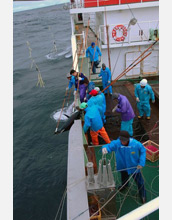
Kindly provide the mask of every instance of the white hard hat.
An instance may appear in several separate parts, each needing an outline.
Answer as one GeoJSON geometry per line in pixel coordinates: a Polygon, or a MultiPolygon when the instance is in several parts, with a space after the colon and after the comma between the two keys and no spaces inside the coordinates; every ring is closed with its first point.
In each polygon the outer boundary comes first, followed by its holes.
{"type": "Polygon", "coordinates": [[[94,90],[96,90],[98,93],[100,90],[100,88],[99,87],[95,87],[94,90]]]}
{"type": "Polygon", "coordinates": [[[142,79],[140,82],[141,87],[142,86],[146,86],[147,84],[147,80],[146,79],[142,79]]]}

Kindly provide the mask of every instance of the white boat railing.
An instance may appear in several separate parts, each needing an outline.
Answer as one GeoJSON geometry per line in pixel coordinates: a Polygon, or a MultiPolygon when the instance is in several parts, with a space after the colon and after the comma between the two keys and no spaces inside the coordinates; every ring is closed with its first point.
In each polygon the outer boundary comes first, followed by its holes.
{"type": "Polygon", "coordinates": [[[158,197],[154,199],[138,208],[119,218],[117,219],[120,220],[136,220],[141,219],[159,209],[159,197],[158,197]]]}
{"type": "Polygon", "coordinates": [[[86,49],[87,47],[87,43],[85,46],[85,33],[83,30],[81,34],[75,34],[76,42],[77,48],[76,46],[77,52],[78,57],[82,57],[84,55],[85,56],[86,49]]]}
{"type": "Polygon", "coordinates": [[[115,5],[121,5],[135,3],[140,3],[149,2],[160,1],[158,0],[134,0],[136,1],[130,0],[126,0],[128,1],[122,0],[104,0],[106,1],[100,0],[70,0],[70,8],[73,9],[80,8],[97,7],[101,7],[115,5]]]}
{"type": "MultiPolygon", "coordinates": [[[[154,21],[150,21],[136,22],[138,23],[134,26],[130,26],[128,29],[128,24],[126,23],[122,23],[119,25],[123,25],[127,30],[127,35],[124,40],[120,41],[115,40],[113,36],[112,35],[113,30],[118,24],[110,24],[108,29],[109,39],[109,44],[111,45],[116,44],[129,43],[147,41],[151,40],[150,37],[150,30],[158,30],[159,28],[159,21],[157,20],[152,20],[154,21]]],[[[107,40],[106,25],[100,25],[99,30],[99,34],[102,45],[107,45],[107,40]]],[[[123,30],[117,30],[116,33],[116,37],[121,37],[123,34],[123,30]]]]}

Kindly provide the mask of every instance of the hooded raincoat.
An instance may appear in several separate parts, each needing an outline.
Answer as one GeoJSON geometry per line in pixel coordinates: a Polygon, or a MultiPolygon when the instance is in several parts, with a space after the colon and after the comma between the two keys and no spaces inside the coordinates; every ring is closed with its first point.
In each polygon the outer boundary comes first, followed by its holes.
{"type": "Polygon", "coordinates": [[[139,98],[140,102],[137,102],[137,107],[139,111],[140,116],[143,116],[144,114],[145,113],[147,117],[150,117],[151,110],[150,105],[150,101],[149,101],[151,98],[153,102],[155,99],[154,93],[150,85],[148,84],[143,88],[141,88],[140,84],[137,84],[135,90],[135,94],[136,98],[139,98]]]}
{"type": "MultiPolygon", "coordinates": [[[[107,82],[111,82],[111,72],[109,68],[107,66],[104,71],[102,67],[101,70],[101,71],[99,75],[97,76],[102,77],[102,79],[103,89],[107,87],[110,83],[107,82]]],[[[111,86],[103,92],[106,94],[108,90],[111,95],[112,93],[112,86],[111,86]]]]}

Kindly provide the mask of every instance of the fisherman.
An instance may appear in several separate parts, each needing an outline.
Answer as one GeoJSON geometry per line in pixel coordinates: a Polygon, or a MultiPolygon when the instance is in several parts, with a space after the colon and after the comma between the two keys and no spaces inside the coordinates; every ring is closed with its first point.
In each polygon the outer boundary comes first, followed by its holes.
{"type": "Polygon", "coordinates": [[[88,101],[91,97],[91,95],[89,94],[95,87],[95,83],[91,81],[92,82],[89,82],[87,90],[87,92],[86,97],[88,101]]]}
{"type": "Polygon", "coordinates": [[[152,103],[155,103],[155,98],[154,93],[150,85],[148,84],[146,79],[142,79],[139,84],[136,85],[135,92],[136,99],[138,111],[139,111],[139,115],[138,117],[139,119],[143,118],[144,112],[146,115],[146,119],[149,120],[150,120],[151,109],[150,106],[150,101],[148,100],[152,99],[152,103]]]}
{"type": "Polygon", "coordinates": [[[88,47],[86,51],[86,56],[87,58],[90,57],[90,61],[92,66],[92,71],[94,75],[96,72],[96,68],[98,68],[99,62],[99,56],[103,55],[102,54],[98,46],[95,46],[95,43],[93,42],[92,41],[91,46],[88,47]]]}
{"type": "Polygon", "coordinates": [[[110,140],[108,135],[104,127],[103,128],[103,124],[100,112],[101,112],[102,109],[98,106],[94,105],[90,107],[89,108],[88,103],[83,102],[80,106],[80,109],[85,111],[84,124],[83,129],[85,134],[90,127],[90,133],[93,145],[99,145],[98,135],[99,135],[103,138],[106,143],[110,143],[110,140]]]}
{"type": "Polygon", "coordinates": [[[75,96],[78,86],[79,83],[79,87],[80,101],[81,103],[85,101],[83,100],[86,100],[86,92],[89,82],[88,78],[82,73],[78,73],[74,70],[73,69],[70,71],[70,75],[74,76],[75,78],[75,89],[74,94],[75,96]]]}
{"type": "Polygon", "coordinates": [[[112,95],[113,99],[117,99],[118,103],[113,109],[112,112],[116,112],[121,113],[121,119],[122,117],[121,126],[121,130],[123,130],[128,131],[128,132],[131,138],[133,135],[133,126],[132,126],[135,115],[132,107],[126,96],[122,95],[118,93],[115,93],[112,95]]]}
{"type": "Polygon", "coordinates": [[[105,154],[110,153],[113,151],[115,151],[116,160],[117,164],[117,170],[119,170],[121,174],[121,179],[122,185],[118,186],[118,190],[122,191],[122,190],[126,189],[129,184],[129,175],[133,174],[132,175],[132,176],[136,183],[138,187],[140,197],[143,204],[146,202],[146,193],[144,185],[144,180],[140,171],[141,168],[145,166],[146,156],[146,150],[142,144],[138,141],[132,138],[130,138],[129,133],[126,131],[120,131],[120,134],[118,139],[113,141],[109,144],[103,146],[102,149],[102,153],[105,154]]]}
{"type": "Polygon", "coordinates": [[[89,94],[91,97],[88,101],[88,103],[87,101],[89,107],[96,105],[100,107],[98,108],[101,108],[100,114],[104,124],[106,122],[105,120],[104,109],[103,102],[103,98],[100,94],[99,96],[97,91],[93,89],[89,94]]]}
{"type": "Polygon", "coordinates": [[[75,86],[75,77],[70,75],[70,73],[67,73],[67,76],[66,76],[69,81],[68,87],[66,87],[66,90],[70,90],[71,89],[74,84],[75,86]]]}
{"type": "MultiPolygon", "coordinates": [[[[99,73],[98,78],[101,77],[102,77],[102,81],[103,89],[105,89],[111,82],[111,72],[109,68],[103,63],[102,66],[100,74],[99,73]]],[[[112,94],[112,86],[108,86],[110,87],[104,91],[105,96],[106,95],[108,90],[111,96],[112,94]]]]}
{"type": "Polygon", "coordinates": [[[105,116],[106,108],[106,99],[104,93],[101,92],[99,87],[95,87],[94,90],[96,90],[98,92],[98,96],[101,96],[102,97],[102,101],[103,113],[103,122],[106,123],[106,114],[105,116]]]}

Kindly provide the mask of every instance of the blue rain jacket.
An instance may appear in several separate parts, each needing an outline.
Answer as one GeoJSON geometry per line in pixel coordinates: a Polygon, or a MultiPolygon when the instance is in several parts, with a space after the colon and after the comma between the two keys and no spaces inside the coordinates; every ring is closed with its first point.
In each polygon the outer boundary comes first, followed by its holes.
{"type": "Polygon", "coordinates": [[[140,84],[137,84],[135,90],[135,94],[136,98],[138,97],[141,103],[145,104],[149,103],[149,101],[151,98],[153,102],[155,99],[154,93],[150,85],[148,84],[144,87],[146,88],[141,88],[140,84]]]}
{"type": "Polygon", "coordinates": [[[90,90],[93,90],[95,87],[95,83],[93,82],[89,82],[87,90],[87,92],[86,97],[88,101],[92,96],[88,94],[92,91],[90,90]]]}
{"type": "Polygon", "coordinates": [[[85,109],[86,115],[85,113],[84,120],[84,125],[83,127],[85,134],[87,131],[89,127],[92,131],[97,131],[101,129],[103,127],[102,116],[101,118],[102,110],[102,109],[97,106],[94,105],[94,106],[89,107],[89,106],[85,109]]]}
{"type": "Polygon", "coordinates": [[[99,75],[97,76],[102,77],[102,83],[108,83],[109,80],[111,83],[111,72],[109,68],[107,66],[104,71],[101,67],[101,71],[99,75]]]}
{"type": "Polygon", "coordinates": [[[69,83],[68,88],[71,89],[74,84],[75,86],[75,76],[72,75],[70,80],[69,83]]]}
{"type": "Polygon", "coordinates": [[[96,46],[93,48],[90,46],[89,46],[86,51],[86,57],[90,57],[90,60],[93,61],[98,61],[99,59],[99,57],[97,57],[102,55],[102,54],[98,46],[96,46]]]}
{"type": "Polygon", "coordinates": [[[93,82],[89,82],[87,90],[89,94],[95,87],[95,83],[93,82]]]}
{"type": "Polygon", "coordinates": [[[106,111],[106,99],[104,93],[100,92],[99,91],[99,95],[102,96],[103,102],[102,101],[103,109],[103,113],[107,112],[106,111]]]}
{"type": "MultiPolygon", "coordinates": [[[[115,151],[116,158],[117,164],[117,170],[127,169],[128,174],[131,174],[135,172],[137,168],[129,169],[128,168],[136,167],[139,165],[143,167],[145,166],[146,156],[146,150],[142,144],[138,141],[135,139],[131,138],[130,137],[128,146],[123,146],[119,138],[118,139],[113,141],[109,144],[103,146],[102,148],[104,148],[104,146],[107,150],[109,154],[110,153],[113,151],[115,151]]],[[[139,171],[140,170],[136,171],[139,172],[139,171]]]]}

